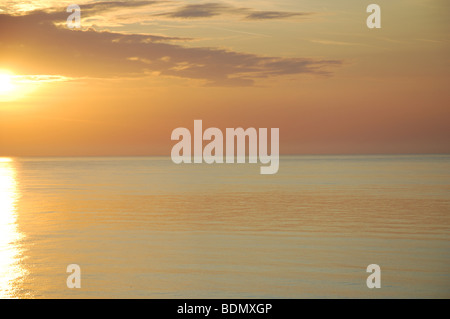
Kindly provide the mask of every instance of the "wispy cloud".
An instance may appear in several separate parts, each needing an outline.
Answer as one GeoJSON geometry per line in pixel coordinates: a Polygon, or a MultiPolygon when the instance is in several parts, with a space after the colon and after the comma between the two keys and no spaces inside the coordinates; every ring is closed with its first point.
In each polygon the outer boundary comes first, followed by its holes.
{"type": "Polygon", "coordinates": [[[196,4],[186,5],[178,8],[170,12],[157,14],[159,16],[163,16],[173,18],[207,18],[217,16],[226,13],[232,12],[233,7],[229,5],[217,3],[207,3],[203,4],[196,4]]]}
{"type": "MultiPolygon", "coordinates": [[[[107,2],[98,2],[82,4],[81,3],[80,7],[83,19],[84,18],[93,16],[97,14],[104,14],[111,11],[116,11],[126,9],[137,8],[156,5],[156,4],[167,3],[164,1],[109,1],[107,2]]],[[[47,21],[59,22],[66,21],[68,15],[64,7],[48,7],[46,8],[38,9],[30,11],[24,13],[22,12],[17,14],[32,16],[37,16],[40,20],[47,19],[47,21]]]]}
{"type": "Polygon", "coordinates": [[[249,13],[246,17],[246,19],[251,20],[264,20],[279,19],[283,19],[298,16],[308,16],[312,14],[313,13],[303,12],[291,12],[271,11],[257,11],[249,13]]]}
{"type": "Polygon", "coordinates": [[[57,82],[68,81],[72,79],[72,78],[67,77],[59,75],[15,75],[17,76],[12,76],[12,79],[14,83],[40,83],[57,82]]]}
{"type": "MultiPolygon", "coordinates": [[[[298,16],[304,17],[315,13],[306,12],[270,11],[258,10],[253,8],[241,7],[224,2],[211,2],[195,4],[186,4],[181,1],[147,0],[133,0],[129,1],[107,1],[91,2],[85,3],[83,0],[80,5],[83,19],[100,14],[103,16],[109,13],[117,13],[127,9],[131,10],[140,8],[140,12],[134,12],[137,16],[150,18],[161,17],[172,19],[196,19],[209,18],[227,14],[238,16],[246,20],[264,20],[285,19],[298,16]],[[156,7],[158,9],[151,9],[156,7]]],[[[2,10],[10,14],[25,14],[46,12],[50,20],[65,20],[67,15],[64,9],[70,3],[66,1],[60,1],[56,7],[54,2],[49,2],[31,3],[22,1],[18,3],[17,2],[10,6],[9,10],[2,10]]]]}
{"type": "Polygon", "coordinates": [[[209,18],[226,14],[242,16],[244,19],[251,20],[260,20],[283,19],[298,16],[305,16],[310,15],[313,13],[305,12],[296,12],[274,11],[260,11],[248,8],[238,7],[224,3],[204,3],[202,4],[190,4],[179,7],[171,11],[157,14],[157,16],[162,16],[171,18],[190,19],[209,18]]]}
{"type": "Polygon", "coordinates": [[[75,3],[79,5],[84,12],[96,13],[102,11],[102,12],[122,8],[127,8],[151,5],[158,3],[168,2],[166,1],[138,0],[122,1],[103,1],[81,0],[74,1],[60,0],[48,0],[36,1],[24,0],[20,1],[14,0],[0,0],[0,6],[3,10],[11,14],[25,14],[35,10],[44,11],[57,11],[61,8],[65,8],[69,5],[75,3]]]}
{"type": "Polygon", "coordinates": [[[359,43],[355,43],[340,41],[327,40],[313,39],[315,40],[310,40],[311,42],[326,45],[330,45],[347,46],[357,46],[362,45],[359,43]]]}

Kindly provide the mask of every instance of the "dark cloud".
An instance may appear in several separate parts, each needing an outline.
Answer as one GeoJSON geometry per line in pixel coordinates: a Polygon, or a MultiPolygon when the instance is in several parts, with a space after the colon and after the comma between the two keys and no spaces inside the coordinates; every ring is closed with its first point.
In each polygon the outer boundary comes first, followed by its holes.
{"type": "Polygon", "coordinates": [[[104,2],[97,2],[86,4],[80,5],[80,7],[83,12],[93,13],[93,14],[110,10],[129,8],[140,7],[158,4],[162,3],[166,3],[168,1],[110,1],[104,2]]]}
{"type": "Polygon", "coordinates": [[[220,15],[226,12],[231,12],[232,7],[228,5],[217,3],[206,3],[204,4],[196,4],[186,5],[175,10],[176,11],[165,13],[159,14],[159,16],[164,16],[174,18],[206,18],[220,15]]]}
{"type": "Polygon", "coordinates": [[[212,48],[189,48],[169,42],[175,38],[135,34],[125,34],[103,31],[88,30],[82,31],[58,27],[50,22],[49,16],[54,14],[41,11],[19,16],[0,14],[0,29],[8,31],[0,33],[0,55],[1,67],[8,68],[22,74],[39,74],[58,75],[70,77],[139,77],[155,72],[162,75],[205,80],[210,85],[227,86],[232,85],[239,86],[252,85],[255,79],[278,75],[309,74],[327,74],[330,66],[338,65],[340,61],[299,58],[265,57],[257,55],[212,48]]]}
{"type": "Polygon", "coordinates": [[[207,18],[217,16],[224,14],[244,15],[245,19],[252,20],[282,19],[298,16],[303,16],[308,15],[311,13],[301,12],[266,11],[257,11],[247,8],[240,8],[221,3],[206,3],[202,4],[191,4],[180,7],[170,12],[158,14],[158,16],[163,16],[173,18],[189,19],[202,18],[207,18]]]}
{"type": "Polygon", "coordinates": [[[246,19],[253,20],[262,20],[277,19],[281,19],[293,17],[298,16],[304,16],[312,14],[310,13],[301,13],[291,12],[271,11],[256,11],[251,13],[246,16],[246,19]]]}

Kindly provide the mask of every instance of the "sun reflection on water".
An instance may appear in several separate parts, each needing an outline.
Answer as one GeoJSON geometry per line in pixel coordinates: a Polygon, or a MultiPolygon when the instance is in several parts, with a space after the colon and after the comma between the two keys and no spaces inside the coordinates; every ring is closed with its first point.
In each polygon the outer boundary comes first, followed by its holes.
{"type": "Polygon", "coordinates": [[[16,179],[16,173],[13,160],[9,158],[0,158],[0,298],[11,298],[16,297],[18,282],[25,273],[20,264],[20,252],[18,244],[21,236],[17,228],[17,217],[16,204],[18,197],[18,191],[16,179]]]}

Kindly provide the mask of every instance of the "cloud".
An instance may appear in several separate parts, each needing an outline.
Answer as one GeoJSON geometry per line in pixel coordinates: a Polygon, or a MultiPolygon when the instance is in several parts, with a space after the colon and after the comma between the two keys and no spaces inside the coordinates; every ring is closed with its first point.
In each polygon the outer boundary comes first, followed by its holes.
{"type": "MultiPolygon", "coordinates": [[[[104,14],[109,11],[128,9],[156,5],[156,4],[165,3],[165,1],[109,1],[107,2],[98,2],[83,4],[79,5],[81,12],[82,18],[93,16],[100,13],[104,14]]],[[[39,9],[27,12],[26,15],[31,17],[36,16],[40,21],[44,21],[61,22],[66,21],[68,14],[66,11],[66,7],[51,7],[47,8],[39,9]]]]}
{"type": "Polygon", "coordinates": [[[246,16],[246,19],[251,20],[262,20],[277,19],[281,19],[288,18],[296,16],[304,16],[311,15],[311,13],[303,12],[291,12],[269,11],[256,11],[251,13],[246,16]]]}
{"type": "Polygon", "coordinates": [[[329,45],[346,46],[363,46],[363,44],[359,43],[355,43],[339,41],[326,40],[314,39],[315,40],[310,40],[311,42],[325,45],[329,45]]]}
{"type": "Polygon", "coordinates": [[[304,16],[309,15],[312,13],[302,12],[267,11],[258,11],[247,8],[235,7],[231,5],[222,3],[205,3],[201,4],[193,4],[185,5],[169,12],[157,14],[157,16],[162,16],[172,18],[190,19],[207,18],[213,17],[225,14],[240,15],[244,16],[245,19],[250,20],[284,19],[296,16],[304,16]]]}
{"type": "Polygon", "coordinates": [[[300,58],[267,57],[258,55],[208,47],[185,47],[171,42],[179,38],[137,34],[124,34],[115,32],[90,30],[78,31],[56,26],[52,21],[56,13],[37,11],[26,15],[14,16],[0,13],[0,29],[9,31],[0,33],[0,60],[5,68],[9,68],[20,74],[39,74],[58,75],[71,78],[84,77],[108,78],[113,77],[141,77],[153,74],[203,80],[207,85],[226,86],[240,86],[253,85],[256,79],[282,75],[315,74],[329,74],[329,67],[339,65],[341,61],[300,58]]]}
{"type": "MultiPolygon", "coordinates": [[[[140,12],[133,11],[135,16],[146,17],[161,17],[175,19],[194,19],[209,18],[226,14],[241,16],[246,20],[263,20],[284,19],[299,16],[305,16],[313,14],[309,12],[264,11],[260,11],[250,8],[238,7],[228,3],[214,2],[184,5],[179,1],[149,0],[133,0],[131,1],[103,1],[80,4],[83,19],[101,14],[103,16],[109,12],[115,13],[127,9],[131,9],[141,8],[140,12]],[[158,7],[157,11],[166,10],[167,12],[154,13],[154,10],[148,10],[144,7],[153,7],[158,7]]],[[[46,18],[56,21],[62,21],[66,19],[65,7],[55,7],[51,6],[52,2],[47,3],[43,2],[39,4],[16,4],[19,9],[14,9],[12,4],[11,11],[6,11],[7,13],[22,14],[38,14],[44,12],[48,14],[46,18]]]]}
{"type": "Polygon", "coordinates": [[[58,75],[18,75],[12,77],[15,84],[16,83],[36,83],[53,82],[57,82],[68,81],[72,79],[70,78],[58,75]]]}
{"type": "Polygon", "coordinates": [[[91,3],[80,5],[80,9],[81,9],[83,13],[94,14],[105,11],[110,10],[130,8],[148,6],[167,2],[165,1],[109,1],[107,2],[99,2],[91,3]]]}
{"type": "Polygon", "coordinates": [[[139,0],[121,1],[99,1],[95,2],[82,0],[72,2],[70,1],[27,1],[0,1],[1,3],[5,4],[5,11],[11,14],[19,14],[42,11],[49,13],[52,12],[62,11],[61,8],[67,8],[67,6],[74,3],[78,4],[84,13],[95,14],[100,12],[111,11],[109,10],[131,8],[157,4],[161,3],[165,3],[168,1],[157,1],[147,0],[143,1],[139,0]]]}
{"type": "Polygon", "coordinates": [[[164,16],[174,18],[207,18],[217,16],[227,12],[231,11],[232,7],[228,5],[217,3],[206,3],[204,4],[196,4],[186,5],[179,8],[171,12],[166,13],[158,14],[160,16],[164,16]]]}

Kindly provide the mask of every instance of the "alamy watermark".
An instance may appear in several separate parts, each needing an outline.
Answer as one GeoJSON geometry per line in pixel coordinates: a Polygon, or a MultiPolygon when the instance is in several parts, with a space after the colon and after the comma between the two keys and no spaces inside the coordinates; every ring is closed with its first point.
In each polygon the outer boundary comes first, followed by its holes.
{"type": "Polygon", "coordinates": [[[276,174],[279,169],[279,128],[272,128],[270,131],[270,155],[268,151],[268,128],[249,128],[245,130],[242,128],[226,128],[225,139],[221,130],[217,128],[208,128],[203,133],[202,120],[194,120],[194,125],[193,144],[190,130],[186,128],[176,128],[172,133],[171,140],[179,142],[173,146],[171,154],[172,160],[176,164],[204,163],[210,164],[217,163],[247,163],[246,150],[248,145],[248,162],[253,164],[258,163],[258,157],[261,164],[269,164],[260,168],[260,174],[276,174]],[[204,148],[203,141],[210,141],[204,148]],[[192,157],[192,143],[193,145],[193,160],[192,157]],[[235,148],[237,149],[236,155],[235,148]]]}
{"type": "Polygon", "coordinates": [[[71,264],[67,266],[66,272],[70,274],[66,280],[66,284],[69,289],[77,288],[81,288],[81,269],[79,265],[75,264],[71,264]]]}
{"type": "MultiPolygon", "coordinates": [[[[366,21],[367,27],[371,29],[377,28],[381,28],[381,7],[377,4],[369,4],[366,10],[367,13],[371,13],[366,21]]],[[[66,24],[68,28],[72,29],[77,28],[81,28],[81,9],[79,5],[75,4],[72,4],[67,7],[66,12],[71,13],[66,20],[66,24]]]]}
{"type": "Polygon", "coordinates": [[[67,7],[66,12],[71,13],[68,17],[66,21],[66,23],[67,27],[71,29],[76,28],[80,28],[81,26],[81,10],[79,5],[75,4],[72,4],[67,7]]]}
{"type": "MultiPolygon", "coordinates": [[[[256,129],[251,127],[246,129],[240,128],[226,128],[225,135],[219,128],[207,128],[204,132],[202,120],[194,120],[194,126],[193,137],[190,130],[182,127],[174,129],[171,135],[171,141],[179,141],[173,147],[171,153],[172,161],[177,164],[204,163],[210,164],[217,163],[246,163],[248,158],[248,163],[255,164],[259,162],[265,165],[260,167],[260,174],[274,174],[278,172],[280,163],[279,156],[279,128],[270,128],[270,155],[268,140],[269,129],[265,128],[256,129]],[[203,147],[204,140],[209,142],[203,147]],[[245,153],[248,148],[248,157],[245,153]]],[[[238,306],[234,304],[222,306],[222,313],[268,313],[272,305],[252,305],[238,306]]],[[[369,29],[381,29],[381,7],[376,4],[370,4],[365,11],[371,14],[367,17],[366,24],[369,29]]],[[[67,266],[68,275],[66,282],[68,289],[81,288],[81,267],[75,263],[67,266]]],[[[81,7],[76,4],[70,4],[65,11],[70,14],[66,21],[68,29],[81,28],[81,7]]],[[[366,281],[367,288],[381,288],[381,267],[376,264],[370,264],[366,270],[370,274],[366,281]]],[[[196,313],[196,308],[190,309],[185,303],[184,307],[180,306],[179,313],[196,313]]],[[[204,310],[209,314],[211,306],[204,310]]]]}
{"type": "Polygon", "coordinates": [[[381,28],[381,9],[379,5],[375,4],[371,4],[367,7],[366,11],[367,13],[371,13],[367,19],[366,22],[368,28],[372,29],[377,28],[381,28]]]}
{"type": "Polygon", "coordinates": [[[370,289],[377,288],[381,288],[381,269],[379,265],[375,264],[372,264],[368,266],[366,272],[371,273],[368,277],[366,281],[367,287],[370,289]]]}

